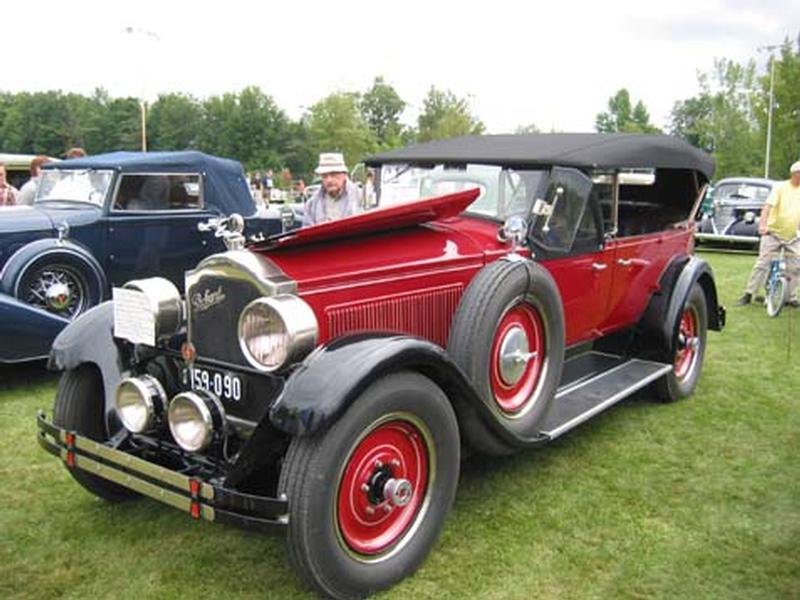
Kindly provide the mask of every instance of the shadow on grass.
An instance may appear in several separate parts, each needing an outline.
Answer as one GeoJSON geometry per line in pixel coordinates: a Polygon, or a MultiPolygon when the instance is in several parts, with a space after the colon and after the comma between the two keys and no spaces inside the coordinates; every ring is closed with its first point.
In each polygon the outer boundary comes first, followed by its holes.
{"type": "Polygon", "coordinates": [[[57,381],[59,373],[47,370],[46,361],[35,361],[16,364],[0,364],[0,390],[8,390],[24,386],[38,385],[44,383],[57,381]]]}

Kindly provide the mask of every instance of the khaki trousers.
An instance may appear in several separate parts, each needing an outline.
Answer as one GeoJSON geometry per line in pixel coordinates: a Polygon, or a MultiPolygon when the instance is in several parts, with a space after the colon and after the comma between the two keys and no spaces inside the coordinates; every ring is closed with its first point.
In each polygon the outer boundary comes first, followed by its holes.
{"type": "Polygon", "coordinates": [[[769,233],[761,237],[758,257],[753,268],[745,292],[753,295],[764,289],[772,258],[777,256],[782,245],[785,249],[785,253],[788,284],[788,300],[797,300],[797,288],[800,277],[800,238],[796,238],[791,242],[782,241],[774,235],[769,233]]]}

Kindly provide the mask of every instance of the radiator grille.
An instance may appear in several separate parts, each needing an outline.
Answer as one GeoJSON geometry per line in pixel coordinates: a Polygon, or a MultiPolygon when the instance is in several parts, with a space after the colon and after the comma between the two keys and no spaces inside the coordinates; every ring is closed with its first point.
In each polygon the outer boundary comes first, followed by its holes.
{"type": "Polygon", "coordinates": [[[445,348],[449,332],[450,324],[463,291],[463,284],[459,283],[388,297],[378,298],[338,305],[331,306],[325,311],[330,339],[346,334],[365,331],[388,331],[420,336],[445,348]]]}

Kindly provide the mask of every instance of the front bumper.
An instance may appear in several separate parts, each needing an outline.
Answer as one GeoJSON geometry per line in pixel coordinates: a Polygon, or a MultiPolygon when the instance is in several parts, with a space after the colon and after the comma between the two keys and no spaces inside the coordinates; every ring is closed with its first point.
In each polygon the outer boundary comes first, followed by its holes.
{"type": "Polygon", "coordinates": [[[169,469],[63,429],[48,421],[44,413],[40,410],[37,415],[37,442],[45,450],[62,459],[68,468],[81,470],[189,513],[192,518],[238,525],[249,529],[270,530],[285,530],[288,523],[288,503],[285,497],[273,498],[243,493],[169,469]]]}
{"type": "Polygon", "coordinates": [[[734,244],[743,244],[756,245],[760,242],[760,238],[757,236],[748,236],[719,234],[699,233],[695,233],[695,240],[700,242],[707,243],[734,244]]]}

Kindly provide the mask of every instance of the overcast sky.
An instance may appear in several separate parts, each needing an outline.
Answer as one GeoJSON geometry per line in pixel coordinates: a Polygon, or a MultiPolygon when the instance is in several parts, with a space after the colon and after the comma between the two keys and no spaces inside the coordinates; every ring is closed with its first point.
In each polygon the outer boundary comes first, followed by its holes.
{"type": "Polygon", "coordinates": [[[605,109],[608,98],[623,86],[648,107],[654,124],[664,127],[673,102],[697,94],[697,72],[711,70],[715,56],[742,61],[755,57],[762,66],[766,55],[756,48],[798,38],[800,11],[797,0],[673,0],[658,3],[639,0],[606,0],[592,3],[562,0],[543,3],[497,0],[480,2],[420,0],[394,2],[343,0],[320,2],[297,0],[258,3],[239,0],[217,0],[213,3],[162,0],[25,2],[3,3],[1,39],[5,57],[0,90],[13,92],[57,89],[88,94],[102,86],[113,96],[130,95],[154,98],[161,92],[187,92],[201,98],[257,84],[295,119],[309,106],[332,91],[366,91],[376,75],[383,75],[409,105],[403,120],[412,124],[431,85],[469,97],[473,111],[492,133],[512,132],[517,126],[533,123],[545,130],[592,131],[596,114],[605,109]]]}

